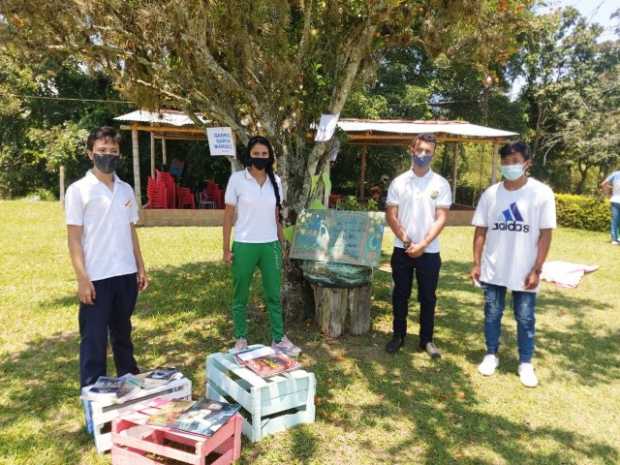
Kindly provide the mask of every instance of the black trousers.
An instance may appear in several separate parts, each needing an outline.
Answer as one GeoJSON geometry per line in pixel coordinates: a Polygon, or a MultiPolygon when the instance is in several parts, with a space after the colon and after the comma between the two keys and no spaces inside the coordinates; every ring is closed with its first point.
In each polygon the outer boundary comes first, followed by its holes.
{"type": "Polygon", "coordinates": [[[128,275],[119,276],[92,282],[95,288],[96,296],[93,306],[80,303],[79,315],[80,341],[80,382],[82,387],[95,383],[99,376],[107,376],[106,360],[109,333],[116,369],[118,377],[128,373],[139,374],[138,366],[133,354],[133,344],[131,338],[132,325],[130,319],[135,307],[138,293],[136,273],[128,275]]]}
{"type": "Polygon", "coordinates": [[[407,333],[407,326],[408,304],[412,289],[413,278],[415,273],[418,290],[418,301],[420,305],[420,324],[419,341],[420,347],[424,347],[427,343],[433,340],[435,310],[436,302],[436,292],[441,264],[441,258],[439,253],[426,253],[416,258],[411,258],[406,254],[404,249],[395,247],[391,259],[392,274],[394,285],[392,298],[393,308],[393,330],[395,335],[405,337],[407,333]]]}

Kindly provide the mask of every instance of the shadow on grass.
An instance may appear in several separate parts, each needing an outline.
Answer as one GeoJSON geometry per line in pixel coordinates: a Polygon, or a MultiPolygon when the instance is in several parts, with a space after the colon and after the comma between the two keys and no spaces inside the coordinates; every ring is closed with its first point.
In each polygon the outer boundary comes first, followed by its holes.
{"type": "MultiPolygon", "coordinates": [[[[356,444],[381,462],[410,463],[421,458],[426,464],[465,463],[488,465],[495,462],[463,455],[462,448],[476,445],[506,462],[530,465],[572,462],[562,453],[547,454],[528,447],[530,443],[551,442],[567,454],[593,459],[605,464],[616,464],[619,458],[617,451],[605,444],[596,442],[578,433],[557,428],[537,428],[481,411],[472,383],[463,369],[448,358],[431,367],[415,367],[409,349],[394,357],[386,355],[383,348],[387,335],[378,333],[326,342],[313,326],[306,323],[292,326],[289,330],[317,363],[307,367],[317,375],[317,419],[348,432],[362,429],[367,435],[362,444],[356,444]],[[361,405],[345,400],[339,395],[360,377],[375,402],[361,405]],[[398,439],[390,450],[375,450],[372,431],[378,427],[398,439]],[[358,371],[353,375],[334,352],[342,351],[344,359],[354,361],[358,371]]],[[[219,263],[201,262],[151,271],[152,283],[150,289],[140,297],[134,318],[136,355],[141,366],[146,368],[165,363],[179,366],[193,382],[195,397],[204,394],[204,360],[207,354],[225,349],[233,341],[230,311],[231,290],[228,268],[219,263]]],[[[33,340],[25,351],[0,357],[0,383],[8,387],[7,402],[0,410],[0,431],[19,421],[44,419],[43,432],[28,430],[5,434],[2,443],[11,444],[9,453],[28,458],[43,446],[63,456],[63,463],[78,463],[81,455],[93,444],[74,420],[78,412],[78,338],[77,332],[33,340]],[[67,405],[74,416],[66,422],[56,418],[58,411],[67,405]]],[[[554,330],[540,331],[538,335],[543,350],[538,356],[543,364],[548,353],[560,367],[570,366],[581,382],[608,383],[618,378],[615,350],[617,337],[592,338],[583,319],[586,313],[578,308],[602,308],[603,304],[576,298],[560,291],[542,293],[539,311],[551,314],[561,308],[574,310],[578,322],[566,331],[554,330]]],[[[477,363],[483,352],[481,292],[468,282],[469,263],[457,261],[445,261],[440,281],[437,329],[441,348],[448,353],[464,353],[469,363],[477,363]]],[[[310,427],[291,430],[291,455],[301,463],[311,463],[318,452],[320,439],[310,427]]],[[[269,327],[259,291],[254,293],[248,316],[251,342],[269,342],[269,327]]],[[[387,272],[375,274],[373,314],[382,317],[390,316],[391,278],[387,272]]],[[[515,331],[507,327],[504,332],[505,352],[516,353],[515,331]]],[[[417,332],[417,304],[414,297],[411,304],[411,333],[417,332]]],[[[43,304],[50,308],[68,303],[74,296],[66,296],[43,304]]],[[[261,448],[261,444],[248,447],[243,454],[244,462],[261,448]]],[[[508,364],[510,369],[517,369],[515,356],[508,364]]],[[[415,347],[415,341],[411,339],[407,347],[415,347]]]]}
{"type": "MultiPolygon", "coordinates": [[[[416,346],[415,336],[411,337],[405,349],[395,356],[386,355],[382,346],[387,340],[387,334],[378,342],[375,335],[342,338],[335,341],[309,344],[308,352],[317,362],[312,368],[318,379],[318,395],[317,414],[320,421],[337,425],[345,431],[368,430],[364,448],[370,450],[377,461],[389,463],[409,463],[421,460],[428,465],[455,463],[486,465],[500,462],[530,465],[576,463],[586,460],[612,465],[620,460],[617,450],[605,443],[595,441],[582,434],[557,427],[533,427],[527,422],[514,421],[500,414],[490,414],[483,411],[471,381],[462,368],[446,357],[436,364],[424,367],[414,367],[411,348],[416,346]],[[379,398],[379,402],[363,405],[348,402],[338,395],[352,380],[348,370],[340,368],[339,357],[354,361],[372,398],[379,398]],[[372,430],[379,428],[399,439],[389,450],[382,451],[373,445],[372,430]],[[409,430],[391,425],[394,418],[410,420],[412,426],[409,430]],[[551,452],[545,445],[550,443],[555,444],[551,452]],[[475,452],[463,452],[470,446],[475,452]],[[482,449],[484,457],[477,456],[482,449]],[[343,355],[334,357],[336,351],[343,355]]],[[[573,296],[566,292],[545,290],[538,306],[541,312],[552,314],[563,308],[570,309],[578,322],[564,331],[546,329],[537,335],[544,351],[536,357],[544,363],[545,359],[577,376],[580,383],[607,384],[618,379],[618,335],[593,338],[584,320],[588,313],[580,309],[590,308],[603,309],[605,304],[573,296]]],[[[465,353],[467,361],[477,364],[483,353],[483,316],[481,291],[470,284],[468,276],[469,263],[456,261],[446,261],[443,266],[439,292],[438,332],[440,336],[440,347],[448,353],[465,353]]],[[[374,282],[375,316],[391,316],[389,303],[391,288],[389,273],[376,273],[374,282]]],[[[513,326],[504,329],[505,352],[516,353],[516,337],[513,326]]],[[[410,314],[413,321],[409,331],[417,333],[418,309],[414,291],[410,314]]],[[[517,360],[516,355],[509,359],[508,368],[516,371],[517,360]]]]}

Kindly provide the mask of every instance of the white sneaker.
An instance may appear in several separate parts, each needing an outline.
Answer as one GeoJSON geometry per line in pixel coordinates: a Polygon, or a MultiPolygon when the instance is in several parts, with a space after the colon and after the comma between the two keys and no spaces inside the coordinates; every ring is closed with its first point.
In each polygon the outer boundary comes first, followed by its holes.
{"type": "Polygon", "coordinates": [[[478,371],[485,376],[489,376],[493,375],[495,371],[499,364],[499,360],[497,356],[493,354],[487,354],[482,361],[478,367],[478,371]]]}
{"type": "Polygon", "coordinates": [[[281,352],[290,357],[296,357],[300,355],[301,349],[293,344],[285,335],[279,343],[272,342],[272,348],[281,352]]]}
{"type": "Polygon", "coordinates": [[[230,351],[233,353],[237,353],[241,351],[245,350],[248,348],[248,344],[246,339],[244,338],[238,338],[236,342],[234,348],[230,351]]]}
{"type": "Polygon", "coordinates": [[[611,244],[614,245],[620,245],[620,242],[618,241],[611,241],[611,244]]]}
{"type": "Polygon", "coordinates": [[[538,379],[534,371],[533,365],[530,363],[520,363],[518,371],[522,384],[527,387],[536,387],[538,384],[538,379]]]}

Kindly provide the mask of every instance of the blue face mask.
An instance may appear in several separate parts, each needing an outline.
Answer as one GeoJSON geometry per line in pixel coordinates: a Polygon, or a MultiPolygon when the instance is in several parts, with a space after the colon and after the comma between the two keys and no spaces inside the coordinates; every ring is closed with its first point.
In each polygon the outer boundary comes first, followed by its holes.
{"type": "Polygon", "coordinates": [[[412,158],[412,162],[417,166],[422,168],[427,167],[430,163],[432,159],[432,155],[422,155],[422,156],[415,154],[414,154],[410,157],[412,158]]]}
{"type": "Polygon", "coordinates": [[[501,173],[504,178],[511,181],[514,181],[520,178],[524,173],[524,164],[514,164],[512,165],[501,165],[500,168],[501,173]]]}

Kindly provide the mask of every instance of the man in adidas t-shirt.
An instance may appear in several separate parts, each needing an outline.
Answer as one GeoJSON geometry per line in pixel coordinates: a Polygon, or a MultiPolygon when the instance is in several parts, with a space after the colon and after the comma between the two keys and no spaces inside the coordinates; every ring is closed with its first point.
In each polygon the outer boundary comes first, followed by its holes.
{"type": "Polygon", "coordinates": [[[550,247],[552,231],[556,226],[555,200],[552,189],[540,182],[525,175],[531,163],[528,146],[521,142],[504,145],[500,150],[501,170],[504,180],[488,188],[480,198],[472,223],[476,228],[474,238],[474,263],[471,274],[473,280],[484,288],[485,300],[484,310],[485,318],[484,328],[487,352],[478,368],[481,374],[488,376],[493,374],[499,363],[498,352],[501,329],[501,319],[504,311],[506,290],[511,290],[514,314],[517,321],[517,334],[519,354],[519,376],[524,386],[535,387],[538,381],[531,362],[534,350],[535,320],[535,305],[542,267],[550,247]]]}

